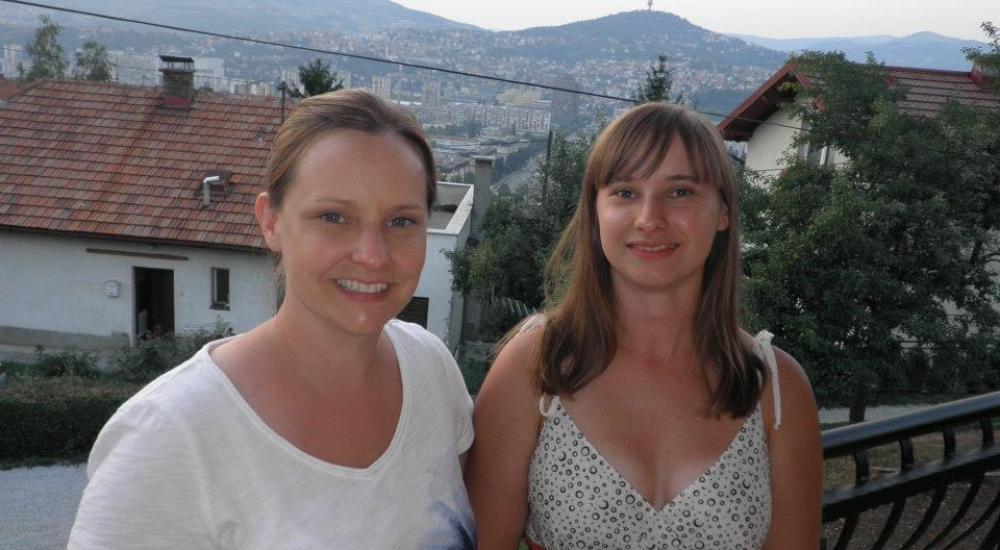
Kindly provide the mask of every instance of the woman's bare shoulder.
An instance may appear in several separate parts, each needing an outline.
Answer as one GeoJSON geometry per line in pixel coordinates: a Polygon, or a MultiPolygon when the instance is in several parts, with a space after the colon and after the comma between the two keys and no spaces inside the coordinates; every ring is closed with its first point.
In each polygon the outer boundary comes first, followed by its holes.
{"type": "Polygon", "coordinates": [[[545,321],[535,316],[525,320],[509,334],[497,351],[482,390],[489,392],[494,391],[505,393],[512,392],[519,396],[535,398],[541,394],[535,387],[536,374],[545,321]]]}
{"type": "Polygon", "coordinates": [[[797,405],[804,406],[808,411],[809,407],[814,413],[815,405],[811,385],[804,369],[795,358],[777,346],[773,346],[778,368],[778,379],[782,395],[788,397],[788,406],[793,408],[797,405]]]}

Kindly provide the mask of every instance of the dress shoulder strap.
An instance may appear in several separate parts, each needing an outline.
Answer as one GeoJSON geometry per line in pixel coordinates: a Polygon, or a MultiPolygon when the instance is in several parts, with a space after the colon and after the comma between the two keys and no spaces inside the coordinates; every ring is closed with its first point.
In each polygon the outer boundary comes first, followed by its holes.
{"type": "Polygon", "coordinates": [[[544,394],[540,397],[539,404],[539,411],[543,417],[547,418],[551,416],[555,410],[555,409],[559,400],[559,395],[552,395],[544,394]],[[546,405],[546,400],[549,400],[547,407],[546,405]]]}
{"type": "Polygon", "coordinates": [[[546,321],[545,315],[541,313],[536,313],[528,317],[521,321],[521,325],[517,333],[520,334],[536,328],[544,326],[546,321]]]}
{"type": "Polygon", "coordinates": [[[774,429],[779,429],[781,424],[781,415],[782,409],[778,367],[776,357],[771,342],[774,335],[766,330],[762,330],[754,337],[755,347],[755,352],[761,360],[765,362],[768,367],[770,374],[774,408],[774,429]]]}

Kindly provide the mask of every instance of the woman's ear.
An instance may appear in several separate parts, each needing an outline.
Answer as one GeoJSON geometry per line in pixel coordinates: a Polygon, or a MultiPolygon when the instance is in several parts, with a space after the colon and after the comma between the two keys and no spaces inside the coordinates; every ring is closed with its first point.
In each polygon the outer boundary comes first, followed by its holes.
{"type": "Polygon", "coordinates": [[[272,203],[270,195],[265,192],[258,194],[255,201],[254,210],[257,222],[261,229],[266,243],[270,250],[277,253],[281,252],[279,233],[278,213],[276,208],[272,203]]]}
{"type": "Polygon", "coordinates": [[[723,200],[720,205],[720,212],[719,219],[717,225],[717,231],[723,231],[729,228],[730,222],[728,206],[723,200]]]}

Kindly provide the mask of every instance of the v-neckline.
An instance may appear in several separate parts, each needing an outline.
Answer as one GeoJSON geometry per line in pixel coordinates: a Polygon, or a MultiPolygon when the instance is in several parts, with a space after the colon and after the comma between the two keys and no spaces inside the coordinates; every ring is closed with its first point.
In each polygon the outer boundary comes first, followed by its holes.
{"type": "Polygon", "coordinates": [[[406,345],[393,324],[394,320],[390,320],[385,326],[383,330],[395,354],[401,387],[401,403],[393,434],[387,446],[377,458],[366,466],[351,466],[328,461],[303,450],[273,428],[264,420],[250,404],[232,381],[210,355],[212,350],[223,343],[241,336],[237,335],[208,343],[198,353],[203,353],[210,372],[221,382],[224,391],[242,412],[243,417],[267,440],[280,449],[286,454],[318,470],[344,477],[369,478],[378,475],[399,452],[410,415],[411,403],[409,352],[401,348],[406,345]]]}
{"type": "Polygon", "coordinates": [[[559,412],[579,435],[583,442],[589,446],[597,457],[611,473],[625,484],[626,489],[632,493],[643,505],[657,514],[661,513],[673,504],[683,499],[696,484],[716,470],[718,465],[731,453],[740,436],[749,431],[751,419],[757,417],[761,414],[760,401],[756,406],[754,412],[747,416],[733,436],[724,450],[717,456],[715,460],[689,482],[676,494],[664,502],[660,508],[655,507],[643,493],[609,461],[603,453],[578,426],[562,403],[558,396],[554,396],[554,402],[549,405],[559,412]]]}

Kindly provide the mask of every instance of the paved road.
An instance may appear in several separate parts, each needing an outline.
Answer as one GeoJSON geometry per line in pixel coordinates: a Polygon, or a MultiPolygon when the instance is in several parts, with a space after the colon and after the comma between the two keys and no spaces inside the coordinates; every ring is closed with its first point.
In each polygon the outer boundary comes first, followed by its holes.
{"type": "MultiPolygon", "coordinates": [[[[932,405],[905,405],[903,406],[883,406],[869,407],[866,409],[865,420],[869,421],[885,419],[903,414],[920,410],[932,405]]],[[[819,411],[820,420],[822,424],[839,423],[847,423],[849,416],[849,408],[839,408],[825,409],[819,411]]]]}
{"type": "MultiPolygon", "coordinates": [[[[27,468],[0,471],[0,543],[4,550],[53,550],[65,548],[78,504],[86,481],[84,465],[62,466],[27,468]]],[[[920,409],[922,406],[902,406],[869,407],[866,415],[869,420],[879,419],[920,409]]],[[[847,422],[847,408],[820,410],[821,422],[847,422]]]]}
{"type": "Polygon", "coordinates": [[[65,549],[75,514],[86,480],[84,465],[25,468],[0,471],[0,546],[7,550],[48,550],[65,549]]]}

